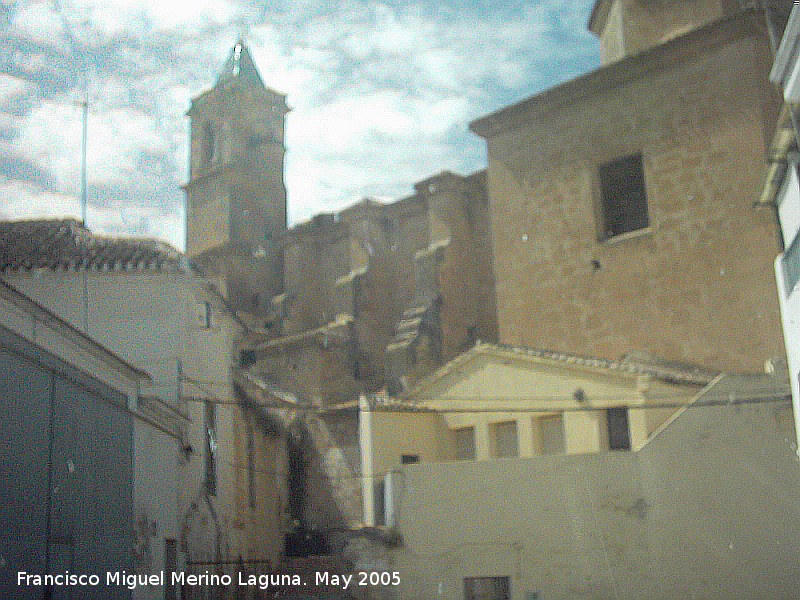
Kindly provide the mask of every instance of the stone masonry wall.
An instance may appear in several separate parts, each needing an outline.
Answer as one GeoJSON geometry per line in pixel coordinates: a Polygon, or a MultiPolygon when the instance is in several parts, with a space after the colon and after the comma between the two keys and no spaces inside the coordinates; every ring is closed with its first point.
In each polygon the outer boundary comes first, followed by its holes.
{"type": "Polygon", "coordinates": [[[715,369],[760,370],[763,359],[783,353],[772,264],[778,248],[774,214],[752,209],[762,182],[766,137],[776,105],[774,93],[766,80],[770,61],[766,35],[754,22],[738,23],[738,32],[718,36],[722,42],[696,51],[672,45],[678,62],[646,71],[622,84],[591,88],[598,90],[568,103],[530,108],[523,126],[489,137],[489,189],[500,342],[613,358],[635,349],[668,359],[695,362],[715,369]],[[599,165],[637,152],[642,154],[651,227],[627,239],[598,241],[599,165]]]}

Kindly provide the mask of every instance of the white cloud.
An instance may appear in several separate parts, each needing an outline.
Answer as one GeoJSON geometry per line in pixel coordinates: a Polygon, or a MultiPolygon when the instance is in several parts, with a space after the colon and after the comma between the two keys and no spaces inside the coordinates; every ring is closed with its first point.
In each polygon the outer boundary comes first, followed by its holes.
{"type": "Polygon", "coordinates": [[[66,217],[79,218],[80,212],[80,202],[77,196],[63,193],[49,191],[25,181],[11,180],[6,177],[0,176],[0,218],[22,219],[29,218],[62,218],[66,217]]]}
{"type": "Polygon", "coordinates": [[[62,19],[54,9],[52,4],[38,2],[30,4],[20,4],[19,8],[11,22],[9,34],[21,37],[41,46],[62,51],[67,48],[64,25],[62,19]]]}
{"type": "MultiPolygon", "coordinates": [[[[97,66],[91,71],[89,132],[89,181],[104,190],[92,226],[111,231],[149,232],[182,244],[178,186],[186,180],[187,137],[184,114],[192,97],[211,87],[236,36],[243,30],[266,85],[286,94],[293,111],[288,115],[286,179],[292,219],[304,218],[319,210],[335,210],[365,195],[397,196],[410,193],[415,181],[444,169],[466,172],[482,167],[483,143],[467,132],[468,121],[541,88],[546,82],[563,78],[560,69],[564,48],[555,48],[552,41],[565,32],[587,44],[568,50],[582,53],[594,47],[583,31],[592,1],[548,0],[519,6],[498,0],[487,14],[444,5],[384,3],[366,0],[342,0],[335,5],[307,0],[289,0],[279,6],[236,0],[157,2],[150,0],[59,0],[79,44],[88,46],[97,66]]],[[[45,211],[51,194],[53,207],[66,207],[77,195],[80,165],[80,109],[71,102],[81,95],[70,88],[81,83],[64,63],[63,28],[51,2],[20,1],[14,14],[12,31],[15,53],[10,56],[18,77],[0,74],[0,127],[18,132],[17,138],[0,141],[0,151],[39,167],[59,194],[3,179],[1,194],[23,195],[45,211]],[[28,114],[2,114],[2,108],[27,97],[28,114]]]]}
{"type": "Polygon", "coordinates": [[[26,160],[54,176],[56,186],[68,193],[76,193],[80,170],[81,125],[80,108],[66,103],[44,102],[17,123],[19,134],[9,145],[12,152],[18,157],[26,160]]]}
{"type": "Polygon", "coordinates": [[[0,111],[6,111],[11,102],[24,96],[31,94],[34,86],[30,82],[15,76],[0,73],[0,111]]]}
{"type": "Polygon", "coordinates": [[[167,2],[147,0],[63,0],[62,5],[72,22],[91,22],[92,34],[98,33],[108,38],[118,36],[130,30],[173,30],[185,27],[203,28],[213,24],[225,24],[235,17],[235,4],[227,0],[176,0],[167,2]]]}

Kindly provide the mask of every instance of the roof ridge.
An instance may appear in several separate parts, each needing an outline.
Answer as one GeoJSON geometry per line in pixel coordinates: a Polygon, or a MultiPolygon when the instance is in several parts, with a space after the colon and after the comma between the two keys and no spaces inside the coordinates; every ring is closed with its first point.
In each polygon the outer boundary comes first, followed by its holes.
{"type": "Polygon", "coordinates": [[[165,241],[150,237],[96,235],[80,221],[71,219],[40,219],[9,221],[0,221],[0,273],[26,272],[39,269],[62,270],[86,270],[93,269],[134,271],[139,270],[186,270],[184,254],[165,241]]]}

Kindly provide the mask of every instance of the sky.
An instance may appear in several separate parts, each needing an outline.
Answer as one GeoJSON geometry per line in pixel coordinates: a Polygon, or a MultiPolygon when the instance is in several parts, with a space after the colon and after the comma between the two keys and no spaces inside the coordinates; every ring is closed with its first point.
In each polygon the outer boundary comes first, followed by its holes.
{"type": "Polygon", "coordinates": [[[226,0],[0,0],[0,219],[80,217],[82,98],[88,97],[87,190],[87,225],[98,234],[155,236],[184,249],[184,196],[180,187],[188,178],[188,110],[192,98],[213,86],[232,47],[243,35],[266,86],[286,95],[292,109],[287,118],[285,176],[290,224],[305,221],[315,213],[336,211],[365,197],[392,201],[412,194],[414,183],[446,169],[466,175],[486,166],[486,143],[467,129],[471,121],[598,67],[598,41],[585,30],[593,0],[465,0],[448,3],[419,0],[262,1],[226,0]]]}

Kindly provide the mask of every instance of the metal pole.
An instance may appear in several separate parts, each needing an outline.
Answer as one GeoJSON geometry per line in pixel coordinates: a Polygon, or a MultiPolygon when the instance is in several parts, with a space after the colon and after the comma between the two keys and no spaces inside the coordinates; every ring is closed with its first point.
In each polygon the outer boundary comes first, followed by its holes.
{"type": "Polygon", "coordinates": [[[84,90],[84,100],[80,103],[82,107],[82,135],[81,158],[81,213],[83,226],[87,227],[88,192],[87,194],[87,152],[88,130],[88,91],[84,90]]]}

